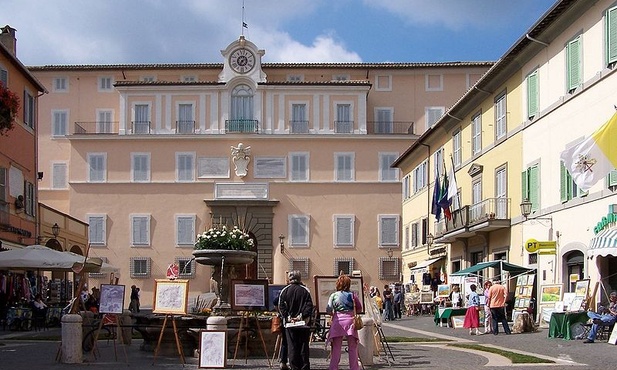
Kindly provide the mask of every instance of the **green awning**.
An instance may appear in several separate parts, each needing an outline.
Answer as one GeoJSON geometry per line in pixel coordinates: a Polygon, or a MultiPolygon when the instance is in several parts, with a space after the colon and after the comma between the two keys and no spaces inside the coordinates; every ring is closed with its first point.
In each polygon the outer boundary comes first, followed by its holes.
{"type": "Polygon", "coordinates": [[[535,269],[525,267],[516,265],[500,260],[494,261],[482,262],[470,267],[450,274],[451,276],[464,275],[476,274],[478,272],[487,268],[500,268],[504,271],[507,271],[514,275],[516,275],[528,272],[535,271],[535,269]]]}

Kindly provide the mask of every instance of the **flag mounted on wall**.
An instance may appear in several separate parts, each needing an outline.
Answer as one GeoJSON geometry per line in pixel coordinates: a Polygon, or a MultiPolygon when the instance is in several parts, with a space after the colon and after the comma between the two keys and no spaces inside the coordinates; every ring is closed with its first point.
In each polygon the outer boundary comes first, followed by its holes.
{"type": "Polygon", "coordinates": [[[561,153],[560,157],[573,180],[582,191],[586,191],[601,179],[607,176],[613,169],[617,168],[617,112],[612,117],[590,136],[578,145],[566,150],[561,153]]]}
{"type": "Polygon", "coordinates": [[[431,214],[435,215],[437,221],[439,221],[441,217],[441,212],[442,210],[440,205],[439,204],[440,195],[441,189],[440,185],[439,176],[435,177],[434,191],[432,201],[431,210],[431,214]]]}

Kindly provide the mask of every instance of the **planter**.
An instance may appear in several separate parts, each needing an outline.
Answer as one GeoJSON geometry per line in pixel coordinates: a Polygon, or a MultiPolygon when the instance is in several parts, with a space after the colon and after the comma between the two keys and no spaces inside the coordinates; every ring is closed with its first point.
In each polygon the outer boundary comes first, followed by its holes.
{"type": "Polygon", "coordinates": [[[204,249],[200,250],[194,250],[193,254],[197,263],[214,267],[213,278],[216,282],[218,286],[218,292],[215,292],[219,298],[214,310],[220,312],[231,308],[229,304],[231,281],[235,276],[235,266],[243,266],[252,263],[257,255],[256,252],[240,250],[212,249],[204,249]]]}

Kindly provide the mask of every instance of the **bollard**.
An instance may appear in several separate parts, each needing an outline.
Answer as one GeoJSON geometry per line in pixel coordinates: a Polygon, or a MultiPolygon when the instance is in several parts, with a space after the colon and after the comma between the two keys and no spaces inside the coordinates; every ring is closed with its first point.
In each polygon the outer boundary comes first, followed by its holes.
{"type": "Polygon", "coordinates": [[[121,339],[121,343],[127,345],[131,345],[132,341],[132,319],[130,311],[125,309],[119,317],[119,322],[121,329],[122,334],[121,339]]]}
{"type": "Polygon", "coordinates": [[[61,321],[62,325],[61,332],[62,343],[61,348],[62,353],[61,360],[62,363],[83,363],[82,342],[82,326],[83,318],[78,314],[67,314],[62,317],[61,321]]]}
{"type": "Polygon", "coordinates": [[[364,367],[373,365],[374,339],[374,322],[372,318],[362,317],[364,325],[362,329],[358,331],[359,342],[358,349],[358,354],[361,361],[364,367]]]}
{"type": "Polygon", "coordinates": [[[219,330],[226,331],[227,329],[227,318],[223,316],[209,316],[207,320],[207,330],[219,330]]]}

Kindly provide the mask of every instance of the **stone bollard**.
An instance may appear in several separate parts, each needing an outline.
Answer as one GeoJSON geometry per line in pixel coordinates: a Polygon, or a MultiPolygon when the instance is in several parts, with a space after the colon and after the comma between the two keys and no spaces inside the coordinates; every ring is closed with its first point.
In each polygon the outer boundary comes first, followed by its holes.
{"type": "Polygon", "coordinates": [[[362,329],[358,331],[359,342],[358,349],[358,354],[361,361],[364,367],[373,365],[374,339],[374,322],[372,318],[366,317],[362,317],[363,323],[364,325],[362,329]]]}
{"type": "Polygon", "coordinates": [[[62,317],[61,321],[62,325],[61,332],[62,343],[61,348],[62,353],[61,360],[62,363],[83,363],[82,342],[82,326],[83,318],[78,314],[67,314],[62,317]]]}
{"type": "Polygon", "coordinates": [[[227,318],[223,316],[209,316],[207,320],[207,330],[221,330],[226,331],[227,329],[227,318]]]}
{"type": "Polygon", "coordinates": [[[127,345],[131,345],[132,341],[132,318],[129,310],[123,310],[123,312],[118,318],[121,329],[122,335],[121,340],[123,341],[120,343],[127,345]]]}

